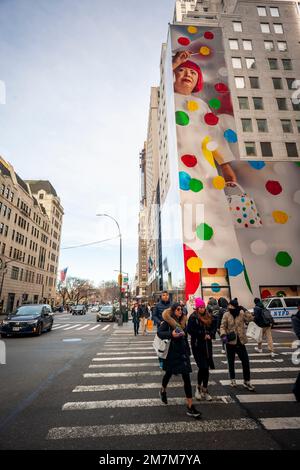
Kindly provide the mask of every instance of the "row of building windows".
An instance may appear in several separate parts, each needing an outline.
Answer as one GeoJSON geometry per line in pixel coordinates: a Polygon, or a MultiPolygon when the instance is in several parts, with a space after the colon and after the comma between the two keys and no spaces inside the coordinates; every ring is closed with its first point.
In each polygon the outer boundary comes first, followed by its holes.
{"type": "MultiPolygon", "coordinates": [[[[275,34],[282,34],[284,33],[283,26],[281,23],[269,23],[261,22],[260,25],[261,32],[264,33],[268,34],[272,33],[271,28],[272,27],[275,34]]],[[[243,32],[242,23],[240,22],[233,22],[233,31],[236,32],[243,32]]]]}
{"type": "Polygon", "coordinates": [[[3,184],[2,183],[0,190],[0,195],[4,196],[5,197],[11,202],[13,202],[14,198],[14,193],[9,189],[11,188],[7,187],[3,184]]]}
{"type": "Polygon", "coordinates": [[[10,220],[11,214],[11,210],[8,206],[4,204],[0,201],[0,216],[2,216],[7,218],[7,220],[10,220]]]}
{"type": "Polygon", "coordinates": [[[0,235],[2,235],[3,234],[6,238],[8,234],[8,226],[2,223],[0,223],[0,235]]]}
{"type": "MultiPolygon", "coordinates": [[[[250,98],[242,96],[244,97],[239,96],[238,99],[239,104],[239,108],[242,110],[249,110],[250,108],[249,99],[250,98]]],[[[253,107],[256,110],[264,110],[264,102],[262,97],[252,97],[253,107]]],[[[287,98],[276,98],[276,99],[278,110],[282,111],[289,110],[287,98]]],[[[294,111],[299,111],[300,109],[300,105],[296,101],[291,99],[291,103],[294,111]]],[[[298,119],[296,122],[298,127],[298,119]]]]}
{"type": "MultiPolygon", "coordinates": [[[[253,47],[252,40],[248,39],[242,39],[242,49],[246,51],[252,51],[253,47]]],[[[271,52],[275,50],[275,44],[273,40],[264,40],[264,48],[267,52],[271,52]]],[[[230,50],[240,50],[239,41],[241,40],[235,39],[229,39],[229,46],[230,50]]],[[[281,52],[285,52],[288,50],[287,43],[286,41],[276,41],[278,51],[281,52]]]]}
{"type": "MultiPolygon", "coordinates": [[[[281,119],[280,121],[283,133],[292,133],[294,132],[292,122],[290,119],[281,119]]],[[[267,132],[269,131],[268,126],[267,119],[255,119],[258,133],[259,132],[267,132]]],[[[253,132],[252,118],[243,118],[241,120],[243,132],[253,132]]],[[[297,129],[298,133],[300,133],[300,120],[296,120],[295,122],[297,129]]]]}
{"type": "MultiPolygon", "coordinates": [[[[246,155],[249,157],[254,157],[258,156],[256,144],[256,142],[252,141],[247,141],[249,142],[244,142],[246,155]]],[[[260,146],[261,154],[262,157],[273,157],[272,145],[271,142],[260,142],[260,146]]],[[[289,157],[297,158],[299,156],[296,143],[294,142],[286,142],[285,145],[288,158],[289,157]]]]}
{"type": "MultiPolygon", "coordinates": [[[[233,57],[231,58],[232,62],[232,67],[235,69],[242,69],[244,65],[244,61],[245,61],[245,65],[247,69],[257,69],[257,66],[256,59],[252,57],[244,57],[246,58],[238,57],[233,57]]],[[[281,70],[280,63],[280,61],[276,58],[268,58],[267,61],[270,70],[281,70]]],[[[291,59],[281,59],[281,62],[283,70],[289,71],[293,69],[292,63],[291,59]]]]}
{"type": "MultiPolygon", "coordinates": [[[[290,90],[296,90],[297,86],[297,82],[295,78],[285,78],[286,84],[285,88],[284,81],[285,80],[280,77],[271,77],[272,81],[274,90],[283,90],[286,88],[290,90]]],[[[234,77],[235,83],[235,85],[237,89],[242,89],[246,88],[246,78],[249,80],[249,84],[251,89],[260,89],[260,81],[259,77],[255,76],[246,77],[242,76],[236,76],[234,77]]]]}

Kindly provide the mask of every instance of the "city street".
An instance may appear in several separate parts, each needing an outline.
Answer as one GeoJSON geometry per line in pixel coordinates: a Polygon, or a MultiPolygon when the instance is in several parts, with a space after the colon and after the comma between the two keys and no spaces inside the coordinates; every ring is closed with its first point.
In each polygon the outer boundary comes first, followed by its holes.
{"type": "MultiPolygon", "coordinates": [[[[163,405],[158,396],[162,374],[152,347],[153,334],[134,336],[131,321],[120,327],[115,323],[96,323],[94,313],[76,317],[66,313],[56,313],[53,330],[39,337],[11,338],[4,339],[7,350],[7,365],[0,365],[0,449],[95,449],[102,450],[167,449],[171,450],[196,449],[300,449],[300,405],[296,403],[291,389],[299,370],[299,365],[293,364],[291,344],[296,338],[288,328],[277,328],[273,333],[277,356],[272,360],[264,347],[263,353],[256,353],[253,342],[248,345],[253,382],[257,391],[252,393],[242,387],[239,381],[242,377],[240,362],[236,363],[238,387],[233,390],[229,385],[226,357],[221,351],[221,341],[215,341],[214,352],[216,370],[211,373],[209,389],[214,401],[195,403],[204,416],[197,422],[185,414],[184,393],[180,377],[172,377],[168,391],[169,405],[163,405]]],[[[193,364],[192,382],[195,386],[197,367],[193,364]]]]}

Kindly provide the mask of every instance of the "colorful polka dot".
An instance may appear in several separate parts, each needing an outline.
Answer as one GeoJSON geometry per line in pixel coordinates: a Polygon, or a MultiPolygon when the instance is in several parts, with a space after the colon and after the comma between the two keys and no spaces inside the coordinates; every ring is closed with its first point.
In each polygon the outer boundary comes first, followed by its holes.
{"type": "Polygon", "coordinates": [[[198,273],[202,267],[203,263],[201,259],[197,257],[192,257],[187,260],[187,267],[191,273],[198,273]]]}
{"type": "Polygon", "coordinates": [[[198,28],[194,26],[189,26],[187,29],[188,33],[193,34],[197,34],[198,30],[198,28]]]}
{"type": "Polygon", "coordinates": [[[182,162],[188,167],[194,167],[197,163],[197,159],[194,155],[186,154],[181,157],[182,162]]]}
{"type": "Polygon", "coordinates": [[[190,185],[191,177],[188,173],[182,171],[180,172],[179,173],[179,185],[181,190],[187,191],[190,189],[190,185]]]}
{"type": "Polygon", "coordinates": [[[209,125],[213,126],[217,124],[219,120],[219,119],[215,114],[211,113],[206,113],[204,117],[204,120],[207,125],[209,125]]]}
{"type": "Polygon", "coordinates": [[[210,240],[213,236],[214,232],[212,228],[212,227],[205,223],[201,223],[196,229],[196,232],[197,236],[200,240],[204,240],[206,241],[210,240]]]}
{"type": "Polygon", "coordinates": [[[224,266],[228,271],[229,276],[233,276],[233,277],[237,276],[243,272],[244,271],[244,267],[240,260],[235,258],[233,258],[225,262],[224,266]]]}
{"type": "Polygon", "coordinates": [[[212,40],[214,38],[214,34],[212,32],[208,31],[204,33],[204,38],[210,40],[212,40]]]}
{"type": "Polygon", "coordinates": [[[228,75],[228,71],[226,67],[222,67],[218,70],[218,74],[222,77],[227,77],[228,75]]]}
{"type": "Polygon", "coordinates": [[[216,293],[220,292],[221,289],[219,284],[217,283],[212,283],[211,286],[212,292],[216,293]]]}
{"type": "Polygon", "coordinates": [[[281,290],[277,292],[276,295],[276,296],[281,297],[285,297],[286,296],[286,292],[281,290]]]}
{"type": "Polygon", "coordinates": [[[211,50],[210,48],[206,46],[202,46],[199,51],[199,54],[205,56],[207,56],[211,54],[211,50]]]}
{"type": "Polygon", "coordinates": [[[266,184],[265,186],[267,191],[271,194],[273,195],[277,195],[281,193],[282,192],[282,188],[279,182],[277,181],[275,181],[269,180],[266,184]]]}
{"type": "Polygon", "coordinates": [[[190,100],[187,103],[187,107],[188,111],[189,111],[193,112],[198,110],[199,109],[199,105],[196,101],[190,100]]]}
{"type": "Polygon", "coordinates": [[[215,141],[212,141],[208,142],[206,147],[209,151],[213,152],[213,151],[217,150],[218,146],[218,143],[215,141]]]}
{"type": "Polygon", "coordinates": [[[300,162],[295,162],[295,165],[299,167],[300,167],[300,162]]]}
{"type": "Polygon", "coordinates": [[[214,109],[218,110],[221,106],[221,103],[219,99],[215,98],[214,98],[209,101],[209,106],[214,109]]]}
{"type": "Polygon", "coordinates": [[[255,240],[250,244],[250,248],[253,254],[254,253],[256,255],[263,255],[265,254],[267,250],[267,246],[265,242],[261,240],[255,240]]]}
{"type": "Polygon", "coordinates": [[[278,252],[275,259],[277,264],[282,267],[286,267],[290,266],[292,262],[292,257],[288,254],[290,253],[283,251],[279,251],[281,252],[278,252]]]}
{"type": "Polygon", "coordinates": [[[183,46],[186,46],[190,44],[190,40],[186,37],[182,37],[178,38],[178,43],[183,46]]]}
{"type": "Polygon", "coordinates": [[[176,111],[175,115],[176,119],[176,124],[179,125],[185,126],[189,124],[189,118],[188,114],[183,111],[176,111]]]}
{"type": "Polygon", "coordinates": [[[261,294],[262,299],[266,298],[271,296],[271,292],[267,289],[266,289],[262,291],[261,294]]]}
{"type": "Polygon", "coordinates": [[[194,178],[190,180],[190,185],[189,183],[190,190],[194,192],[198,192],[202,190],[203,188],[203,183],[199,180],[194,178]]]}
{"type": "Polygon", "coordinates": [[[266,165],[265,166],[265,162],[261,161],[248,161],[248,164],[254,169],[259,170],[263,169],[266,165]]]}
{"type": "Polygon", "coordinates": [[[228,129],[224,131],[224,138],[230,143],[236,143],[238,139],[237,138],[237,134],[234,130],[230,129],[228,129]]]}
{"type": "Polygon", "coordinates": [[[219,93],[225,93],[229,91],[229,90],[226,84],[222,83],[217,83],[215,86],[215,90],[219,93]]]}
{"type": "Polygon", "coordinates": [[[218,269],[219,268],[208,268],[207,270],[208,274],[213,275],[215,275],[217,273],[218,269]]]}
{"type": "Polygon", "coordinates": [[[207,136],[203,139],[202,144],[202,152],[204,156],[204,157],[210,165],[214,168],[216,168],[214,157],[212,153],[212,152],[207,149],[207,144],[212,141],[210,136],[207,136]]]}
{"type": "Polygon", "coordinates": [[[279,224],[284,224],[288,222],[289,217],[286,212],[282,211],[273,211],[272,215],[275,222],[279,224]]]}
{"type": "Polygon", "coordinates": [[[298,203],[299,205],[300,203],[300,190],[297,190],[294,194],[293,198],[294,202],[298,203]]]}
{"type": "Polygon", "coordinates": [[[213,178],[212,183],[215,189],[219,190],[223,190],[225,186],[225,180],[224,178],[220,176],[217,176],[213,178]]]}

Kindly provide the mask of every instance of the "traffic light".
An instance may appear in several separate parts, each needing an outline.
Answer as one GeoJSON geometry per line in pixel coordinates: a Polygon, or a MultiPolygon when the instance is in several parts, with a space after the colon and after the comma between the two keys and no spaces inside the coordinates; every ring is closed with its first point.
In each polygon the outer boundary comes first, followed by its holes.
{"type": "Polygon", "coordinates": [[[118,277],[118,285],[121,286],[122,286],[123,278],[122,279],[122,274],[119,274],[118,277]]]}

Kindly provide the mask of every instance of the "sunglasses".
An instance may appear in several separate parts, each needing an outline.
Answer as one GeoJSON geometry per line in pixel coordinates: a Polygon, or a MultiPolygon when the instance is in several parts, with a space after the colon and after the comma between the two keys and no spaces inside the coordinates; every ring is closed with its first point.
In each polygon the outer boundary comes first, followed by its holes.
{"type": "Polygon", "coordinates": [[[176,308],[176,311],[181,311],[182,309],[183,308],[180,307],[176,308]]]}

